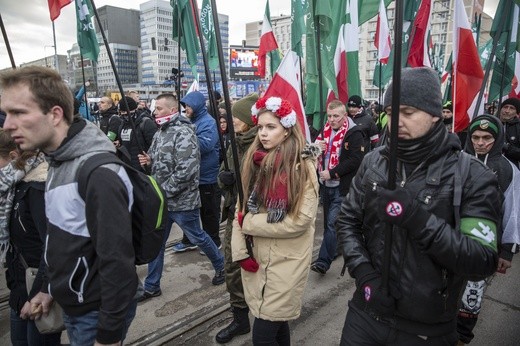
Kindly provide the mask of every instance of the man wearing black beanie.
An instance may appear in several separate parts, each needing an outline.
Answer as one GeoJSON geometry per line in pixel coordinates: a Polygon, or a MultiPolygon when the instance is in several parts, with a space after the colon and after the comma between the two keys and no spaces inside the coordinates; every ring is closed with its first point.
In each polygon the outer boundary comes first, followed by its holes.
{"type": "Polygon", "coordinates": [[[394,191],[387,188],[390,153],[388,140],[379,147],[366,155],[351,184],[349,192],[343,201],[336,223],[339,245],[350,274],[355,280],[357,288],[350,302],[342,334],[341,345],[383,344],[408,345],[453,345],[457,344],[456,318],[461,291],[465,286],[468,277],[484,278],[495,272],[498,264],[496,231],[500,221],[502,201],[496,176],[475,158],[461,151],[460,142],[456,135],[448,133],[442,121],[442,98],[438,74],[432,68],[407,68],[402,70],[398,129],[391,129],[392,84],[388,88],[383,101],[389,117],[389,129],[398,131],[397,150],[397,171],[394,191]],[[388,273],[388,286],[382,287],[382,273],[388,273]],[[392,233],[392,242],[385,245],[387,231],[392,233]],[[384,248],[388,245],[391,252],[387,263],[384,248]]]}
{"type": "Polygon", "coordinates": [[[520,99],[512,97],[502,102],[500,110],[500,119],[504,125],[505,141],[503,149],[504,155],[518,167],[520,162],[520,120],[518,115],[520,114],[520,99]]]}

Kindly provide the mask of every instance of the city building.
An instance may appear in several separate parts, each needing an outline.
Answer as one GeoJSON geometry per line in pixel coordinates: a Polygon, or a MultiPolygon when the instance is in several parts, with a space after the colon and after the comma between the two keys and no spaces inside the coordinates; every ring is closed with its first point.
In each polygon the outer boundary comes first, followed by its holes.
{"type": "Polygon", "coordinates": [[[51,55],[38,59],[25,63],[20,64],[20,67],[33,66],[43,66],[55,69],[59,72],[63,79],[67,81],[69,80],[68,76],[67,63],[67,55],[51,55]]]}

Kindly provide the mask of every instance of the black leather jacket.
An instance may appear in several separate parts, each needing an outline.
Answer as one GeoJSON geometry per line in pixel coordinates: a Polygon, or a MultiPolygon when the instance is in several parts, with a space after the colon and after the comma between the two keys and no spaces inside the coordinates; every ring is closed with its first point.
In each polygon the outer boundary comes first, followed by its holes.
{"type": "MultiPolygon", "coordinates": [[[[420,165],[403,182],[403,174],[397,174],[397,183],[416,193],[416,199],[422,203],[421,207],[432,212],[423,230],[414,230],[414,237],[408,229],[393,227],[392,255],[389,278],[391,295],[396,299],[396,312],[390,320],[396,328],[419,335],[433,336],[446,335],[454,330],[460,293],[468,277],[486,277],[495,271],[498,259],[496,251],[465,235],[456,229],[453,202],[453,183],[459,152],[455,150],[448,150],[445,154],[431,162],[420,165]]],[[[370,200],[364,196],[375,185],[387,185],[388,160],[381,155],[383,146],[366,155],[351,186],[349,193],[343,201],[336,225],[340,245],[351,276],[355,277],[355,269],[362,263],[371,264],[377,272],[382,273],[383,261],[384,235],[388,225],[379,220],[370,200]]],[[[475,158],[471,158],[470,171],[463,186],[460,212],[461,218],[476,217],[490,220],[498,224],[501,207],[501,202],[495,175],[475,158]]],[[[359,286],[351,302],[362,309],[366,309],[359,286]]]]}

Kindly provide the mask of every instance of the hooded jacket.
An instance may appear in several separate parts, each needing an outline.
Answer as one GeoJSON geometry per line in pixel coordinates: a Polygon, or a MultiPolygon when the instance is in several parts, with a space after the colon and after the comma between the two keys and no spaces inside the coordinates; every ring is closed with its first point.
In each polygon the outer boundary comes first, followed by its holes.
{"type": "MultiPolygon", "coordinates": [[[[378,206],[373,191],[378,185],[386,186],[389,162],[387,144],[366,155],[351,185],[349,192],[343,201],[336,224],[339,245],[351,276],[357,279],[362,267],[371,266],[380,276],[383,270],[383,262],[385,231],[391,227],[392,232],[391,259],[389,275],[390,294],[396,301],[395,313],[388,319],[395,328],[417,335],[438,336],[454,333],[461,291],[469,276],[484,278],[496,271],[498,260],[496,252],[495,234],[486,232],[488,237],[478,237],[467,227],[456,229],[453,201],[454,189],[454,177],[458,168],[459,155],[467,155],[460,152],[460,143],[454,134],[448,134],[442,123],[437,123],[433,132],[438,135],[413,142],[419,152],[404,150],[402,159],[416,164],[413,169],[406,173],[399,160],[396,182],[412,193],[420,208],[429,212],[423,228],[410,230],[396,226],[392,227],[378,218],[377,210],[378,206]],[[412,161],[408,154],[416,155],[412,161]]],[[[471,224],[477,219],[485,219],[497,225],[500,217],[501,201],[495,175],[479,161],[470,157],[469,173],[463,185],[460,210],[461,224],[471,224]]],[[[352,301],[354,305],[370,314],[376,314],[364,300],[363,287],[358,286],[352,301]]],[[[398,159],[403,148],[398,145],[398,159]]]]}
{"type": "Polygon", "coordinates": [[[102,131],[108,136],[110,131],[115,138],[115,137],[122,122],[122,119],[119,117],[117,107],[113,106],[104,112],[100,112],[99,126],[102,131]]]}
{"type": "Polygon", "coordinates": [[[203,94],[197,91],[193,91],[180,100],[183,105],[189,105],[193,110],[193,114],[190,120],[195,125],[196,133],[198,139],[200,152],[200,170],[199,185],[216,184],[219,168],[220,147],[219,146],[219,129],[215,120],[208,112],[205,103],[205,98],[203,94]]]}
{"type": "Polygon", "coordinates": [[[520,162],[520,119],[517,117],[513,117],[513,118],[503,123],[504,127],[505,144],[504,153],[506,157],[518,167],[520,162]]]}
{"type": "Polygon", "coordinates": [[[60,304],[67,315],[80,316],[93,311],[99,311],[98,327],[96,340],[102,343],[114,343],[121,340],[128,308],[135,295],[138,282],[134,262],[135,255],[132,242],[131,211],[133,197],[132,192],[132,185],[125,170],[120,165],[112,164],[104,165],[93,171],[89,178],[84,201],[79,195],[77,181],[78,171],[85,160],[92,155],[101,152],[115,152],[114,145],[96,126],[82,119],[76,119],[70,127],[66,138],[54,152],[48,153],[50,167],[45,189],[46,213],[48,224],[45,253],[49,280],[48,292],[60,304]]]}
{"type": "Polygon", "coordinates": [[[520,219],[518,214],[520,211],[520,199],[514,195],[520,193],[520,173],[517,167],[502,154],[502,150],[504,141],[504,132],[499,119],[492,115],[482,115],[473,119],[470,125],[480,120],[485,119],[493,123],[498,128],[498,133],[492,147],[488,153],[484,155],[477,155],[471,140],[471,135],[468,136],[465,147],[466,152],[476,157],[492,170],[496,175],[498,179],[500,189],[504,196],[504,213],[502,217],[501,238],[500,250],[499,254],[501,258],[511,261],[515,251],[513,251],[514,244],[520,244],[520,219]]]}

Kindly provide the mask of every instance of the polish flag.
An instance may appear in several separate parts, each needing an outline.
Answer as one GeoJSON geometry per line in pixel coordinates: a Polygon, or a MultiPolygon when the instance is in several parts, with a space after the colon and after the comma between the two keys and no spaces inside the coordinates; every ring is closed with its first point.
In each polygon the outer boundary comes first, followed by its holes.
{"type": "Polygon", "coordinates": [[[348,82],[347,80],[348,72],[346,50],[345,40],[344,36],[345,24],[340,27],[334,58],[334,65],[336,77],[337,90],[337,94],[334,90],[329,89],[327,100],[327,104],[332,100],[337,99],[341,100],[345,105],[348,101],[348,82]]]}
{"type": "MultiPolygon", "coordinates": [[[[453,67],[453,94],[454,132],[460,132],[467,128],[472,119],[475,110],[479,92],[484,79],[484,75],[470,24],[467,17],[463,0],[456,0],[454,8],[453,67]]],[[[483,109],[482,101],[478,108],[483,109]]]]}
{"type": "Polygon", "coordinates": [[[269,97],[276,96],[288,100],[291,104],[297,116],[297,120],[307,141],[311,143],[309,128],[305,114],[300,88],[301,84],[300,65],[300,60],[297,54],[293,51],[288,51],[283,58],[267,89],[264,94],[264,97],[269,97]]]}
{"type": "Polygon", "coordinates": [[[48,5],[50,13],[50,17],[51,21],[53,21],[59,17],[62,8],[72,2],[72,0],[48,0],[48,5]]]}
{"type": "Polygon", "coordinates": [[[428,50],[430,42],[428,40],[428,33],[430,29],[430,24],[432,12],[432,0],[422,0],[421,4],[414,22],[411,35],[412,39],[407,60],[409,66],[414,67],[423,67],[421,66],[431,67],[430,59],[428,54],[428,50]]]}
{"type": "Polygon", "coordinates": [[[262,26],[262,30],[260,40],[258,60],[258,70],[257,74],[262,78],[266,77],[265,76],[266,70],[266,54],[273,50],[278,49],[278,45],[276,41],[268,15],[267,16],[269,3],[267,1],[266,9],[263,20],[262,26]]]}
{"type": "Polygon", "coordinates": [[[378,60],[383,64],[387,64],[391,50],[391,42],[390,33],[386,11],[384,4],[384,0],[381,0],[380,3],[379,12],[377,20],[377,25],[374,42],[375,46],[378,50],[378,60]]]}

